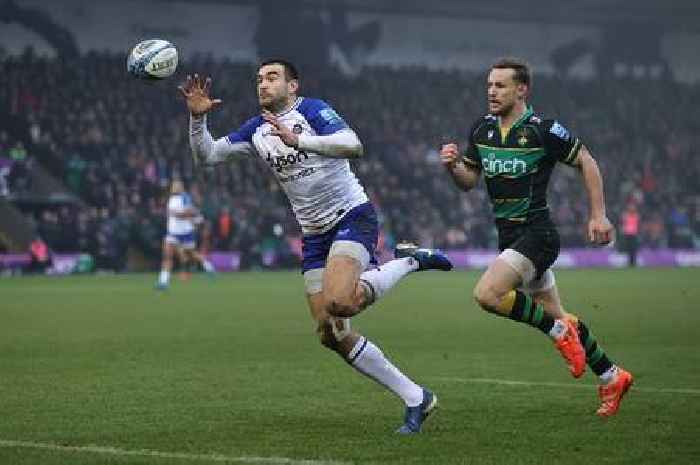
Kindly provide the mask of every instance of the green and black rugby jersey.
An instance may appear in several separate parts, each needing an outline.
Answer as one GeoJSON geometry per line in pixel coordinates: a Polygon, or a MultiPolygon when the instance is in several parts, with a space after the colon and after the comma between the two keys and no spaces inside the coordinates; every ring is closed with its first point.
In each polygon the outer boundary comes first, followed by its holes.
{"type": "Polygon", "coordinates": [[[497,116],[489,115],[482,117],[472,126],[468,147],[463,157],[465,163],[483,172],[497,222],[501,224],[525,222],[533,213],[544,212],[548,209],[546,192],[551,173],[557,161],[571,165],[575,163],[582,142],[575,137],[558,121],[537,116],[530,107],[523,115],[507,132],[502,133],[497,116]]]}

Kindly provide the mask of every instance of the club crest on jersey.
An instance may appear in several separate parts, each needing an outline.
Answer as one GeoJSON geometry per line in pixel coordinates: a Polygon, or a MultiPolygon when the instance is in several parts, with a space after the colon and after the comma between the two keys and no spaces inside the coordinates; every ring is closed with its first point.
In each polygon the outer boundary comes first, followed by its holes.
{"type": "Polygon", "coordinates": [[[489,130],[487,133],[487,137],[488,139],[492,139],[494,135],[494,130],[489,130]]]}
{"type": "Polygon", "coordinates": [[[518,137],[517,142],[519,146],[524,147],[528,144],[527,131],[527,130],[523,128],[518,131],[518,137]]]}
{"type": "Polygon", "coordinates": [[[297,135],[302,133],[303,129],[302,125],[298,123],[297,123],[293,125],[292,132],[297,135]]]}

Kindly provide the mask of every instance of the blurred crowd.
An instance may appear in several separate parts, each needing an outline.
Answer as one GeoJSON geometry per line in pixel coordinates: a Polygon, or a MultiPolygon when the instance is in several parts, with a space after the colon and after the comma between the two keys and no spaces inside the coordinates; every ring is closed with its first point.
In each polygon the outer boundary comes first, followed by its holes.
{"type": "MultiPolygon", "coordinates": [[[[223,106],[208,118],[211,132],[221,137],[258,112],[252,66],[199,57],[181,65],[176,78],[155,82],[140,81],[127,76],[123,56],[92,53],[73,60],[48,60],[29,54],[0,60],[0,111],[7,120],[0,128],[0,171],[5,159],[25,171],[35,159],[82,199],[84,204],[49,208],[31,213],[38,232],[54,251],[88,251],[120,270],[127,247],[136,246],[147,255],[158,256],[163,232],[169,180],[183,179],[203,213],[205,248],[260,253],[298,240],[300,233],[278,184],[261,159],[245,158],[204,170],[193,166],[188,141],[188,115],[175,87],[187,71],[213,76],[213,95],[224,100],[223,106]]],[[[364,143],[366,156],[352,164],[380,213],[386,246],[404,238],[439,247],[495,248],[496,236],[484,185],[467,194],[457,191],[440,164],[437,153],[442,142],[457,141],[463,148],[472,122],[485,111],[485,74],[406,68],[369,67],[353,79],[331,70],[301,72],[302,94],[326,99],[355,129],[364,143]]],[[[591,149],[603,172],[609,217],[621,228],[625,211],[638,215],[636,234],[642,247],[697,247],[700,233],[700,168],[695,151],[700,145],[700,87],[663,80],[636,79],[592,80],[561,79],[536,75],[531,102],[537,112],[557,117],[591,149]]],[[[549,192],[552,215],[559,226],[564,247],[584,246],[588,201],[578,172],[562,164],[554,173],[549,192]]],[[[25,189],[23,175],[0,177],[0,190],[25,189]]]]}

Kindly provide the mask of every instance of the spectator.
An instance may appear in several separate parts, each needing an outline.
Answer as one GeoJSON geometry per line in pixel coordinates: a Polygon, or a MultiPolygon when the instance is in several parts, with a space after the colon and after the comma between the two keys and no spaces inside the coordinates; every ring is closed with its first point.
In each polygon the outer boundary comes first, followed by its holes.
{"type": "Polygon", "coordinates": [[[31,273],[44,273],[52,264],[52,260],[49,248],[45,242],[37,235],[30,244],[30,253],[31,261],[26,270],[31,273]]]}
{"type": "Polygon", "coordinates": [[[628,265],[631,267],[636,267],[637,263],[637,257],[639,242],[640,216],[635,203],[629,202],[622,216],[622,221],[623,247],[628,256],[628,265]]]}

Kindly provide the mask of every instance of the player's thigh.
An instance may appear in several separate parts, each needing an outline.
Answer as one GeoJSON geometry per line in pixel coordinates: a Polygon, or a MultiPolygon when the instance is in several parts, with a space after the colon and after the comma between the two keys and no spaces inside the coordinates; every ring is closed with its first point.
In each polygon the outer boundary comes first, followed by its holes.
{"type": "Polygon", "coordinates": [[[561,304],[561,301],[556,283],[554,279],[554,274],[551,269],[548,269],[541,278],[530,283],[522,290],[531,296],[535,302],[542,304],[545,311],[554,318],[564,318],[566,314],[561,304]]]}
{"type": "Polygon", "coordinates": [[[356,258],[345,255],[331,255],[328,259],[323,277],[323,294],[327,303],[335,302],[342,305],[353,306],[357,304],[357,288],[360,276],[363,270],[362,265],[356,258]]]}
{"type": "Polygon", "coordinates": [[[488,310],[496,310],[502,298],[510,291],[516,288],[521,284],[522,280],[521,274],[510,264],[504,259],[499,256],[492,262],[484,273],[480,278],[474,290],[474,296],[478,303],[488,310]]]}
{"type": "Polygon", "coordinates": [[[547,283],[542,279],[557,259],[560,249],[560,240],[558,232],[550,220],[539,224],[527,227],[519,238],[502,252],[501,257],[505,258],[521,275],[525,287],[537,287],[547,283]]]}

